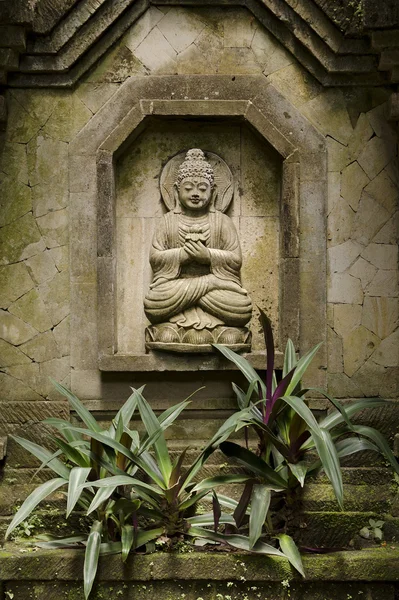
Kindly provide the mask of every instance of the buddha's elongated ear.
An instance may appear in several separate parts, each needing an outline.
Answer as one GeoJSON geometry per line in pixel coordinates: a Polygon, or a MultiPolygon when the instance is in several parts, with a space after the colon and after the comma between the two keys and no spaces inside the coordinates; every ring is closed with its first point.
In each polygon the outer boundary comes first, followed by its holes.
{"type": "Polygon", "coordinates": [[[174,183],[173,188],[173,195],[175,203],[175,206],[172,212],[179,213],[181,212],[181,208],[179,198],[178,186],[177,183],[174,183]]]}
{"type": "Polygon", "coordinates": [[[210,205],[210,209],[209,207],[210,212],[215,212],[216,208],[216,204],[218,196],[218,190],[216,184],[214,184],[213,187],[212,191],[210,205]]]}

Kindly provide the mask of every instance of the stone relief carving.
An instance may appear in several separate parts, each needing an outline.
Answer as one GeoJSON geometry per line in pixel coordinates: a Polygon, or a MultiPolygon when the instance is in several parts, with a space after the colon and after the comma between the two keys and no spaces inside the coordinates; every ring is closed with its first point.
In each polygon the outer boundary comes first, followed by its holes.
{"type": "Polygon", "coordinates": [[[146,349],[151,350],[162,350],[184,352],[208,352],[212,350],[211,343],[221,343],[239,351],[250,351],[250,334],[247,325],[251,317],[252,305],[248,293],[241,285],[240,272],[242,260],[240,244],[233,221],[224,213],[233,198],[233,176],[227,164],[215,154],[197,149],[191,149],[172,158],[163,169],[160,181],[162,197],[169,211],[163,218],[155,233],[150,253],[150,262],[154,275],[152,283],[144,301],[145,313],[152,325],[146,329],[146,349]]]}

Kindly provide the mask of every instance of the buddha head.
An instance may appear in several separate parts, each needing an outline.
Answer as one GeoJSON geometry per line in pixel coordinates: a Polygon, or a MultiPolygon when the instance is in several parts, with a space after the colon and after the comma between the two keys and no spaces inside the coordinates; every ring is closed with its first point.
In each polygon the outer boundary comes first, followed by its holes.
{"type": "Polygon", "coordinates": [[[180,207],[191,212],[203,212],[207,210],[216,193],[216,187],[214,183],[214,174],[212,166],[207,162],[203,151],[199,149],[190,149],[186,154],[185,158],[179,168],[178,172],[177,179],[174,185],[176,207],[180,207]]]}

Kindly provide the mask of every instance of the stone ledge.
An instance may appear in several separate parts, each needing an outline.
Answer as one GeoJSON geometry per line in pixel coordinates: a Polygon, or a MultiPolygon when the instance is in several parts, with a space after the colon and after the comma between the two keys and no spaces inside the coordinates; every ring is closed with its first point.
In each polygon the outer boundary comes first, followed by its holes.
{"type": "MultiPolygon", "coordinates": [[[[163,581],[174,580],[241,581],[244,573],[246,581],[263,582],[280,581],[287,578],[301,580],[300,576],[293,571],[285,559],[260,555],[214,552],[216,553],[161,553],[131,556],[124,565],[119,556],[108,556],[100,559],[98,574],[98,581],[163,581]]],[[[315,581],[338,582],[345,581],[390,582],[399,581],[399,548],[386,547],[359,551],[338,552],[329,554],[303,556],[307,582],[315,581]]],[[[20,550],[11,545],[0,552],[0,581],[75,581],[82,578],[84,551],[65,550],[49,551],[40,550],[20,554],[20,550]]]]}

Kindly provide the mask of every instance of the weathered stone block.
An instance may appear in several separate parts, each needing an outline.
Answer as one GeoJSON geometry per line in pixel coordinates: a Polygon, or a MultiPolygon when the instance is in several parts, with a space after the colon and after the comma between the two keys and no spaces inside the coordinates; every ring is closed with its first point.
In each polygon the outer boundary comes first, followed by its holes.
{"type": "Polygon", "coordinates": [[[368,296],[375,296],[398,297],[399,291],[398,270],[378,270],[376,274],[370,283],[365,290],[365,294],[368,296]]]}
{"type": "MultiPolygon", "coordinates": [[[[5,373],[0,373],[0,379],[1,399],[5,401],[34,401],[43,400],[43,397],[36,392],[25,383],[5,373]]],[[[12,450],[10,446],[10,456],[12,456],[12,450]]],[[[30,464],[24,462],[21,464],[30,464]]],[[[2,412],[3,410],[3,402],[2,404],[2,412]]],[[[14,461],[18,464],[18,460],[14,461]]]]}
{"type": "Polygon", "coordinates": [[[338,304],[334,306],[334,329],[340,337],[344,337],[354,329],[361,325],[362,307],[358,305],[344,304],[338,304]]]}
{"type": "Polygon", "coordinates": [[[29,358],[20,350],[16,347],[1,339],[0,342],[0,368],[23,364],[27,364],[31,362],[29,358]]]}
{"type": "Polygon", "coordinates": [[[7,264],[17,262],[35,255],[41,252],[45,249],[45,245],[42,239],[41,234],[31,213],[26,214],[26,215],[10,224],[3,227],[0,231],[0,264],[7,264]]]}
{"type": "Polygon", "coordinates": [[[388,174],[387,167],[376,176],[365,188],[365,192],[366,192],[391,214],[398,208],[398,188],[388,174]]]}
{"type": "Polygon", "coordinates": [[[33,288],[34,284],[25,265],[22,263],[14,263],[16,264],[0,267],[0,308],[7,308],[14,301],[33,288]]]}
{"type": "Polygon", "coordinates": [[[75,136],[92,117],[92,113],[84,104],[77,95],[69,92],[57,94],[57,100],[54,104],[54,108],[49,118],[44,127],[43,132],[53,138],[66,142],[71,141],[75,136]]]}
{"type": "Polygon", "coordinates": [[[0,311],[0,337],[11,344],[15,345],[19,345],[37,335],[37,330],[32,327],[32,326],[6,311],[0,311]]]}
{"type": "Polygon", "coordinates": [[[15,315],[27,323],[31,324],[38,332],[44,332],[51,328],[52,324],[43,301],[36,290],[31,290],[16,301],[8,308],[9,312],[15,315]]]}
{"type": "Polygon", "coordinates": [[[343,337],[344,372],[350,377],[360,368],[373,353],[380,343],[380,339],[375,335],[363,326],[359,326],[343,337]]]}
{"type": "Polygon", "coordinates": [[[369,179],[363,170],[356,161],[355,161],[343,170],[342,174],[341,195],[355,211],[357,210],[360,198],[364,187],[369,183],[369,179]]]}
{"type": "Polygon", "coordinates": [[[68,222],[68,209],[54,211],[40,217],[36,220],[38,226],[46,242],[47,248],[51,248],[65,245],[68,241],[69,237],[68,222]]]}
{"type": "Polygon", "coordinates": [[[383,340],[379,346],[376,350],[372,355],[372,360],[379,365],[386,367],[395,367],[399,366],[399,329],[398,329],[383,340]]]}
{"type": "Polygon", "coordinates": [[[363,291],[359,280],[346,273],[336,273],[331,274],[328,286],[328,302],[350,304],[362,304],[363,298],[363,291]]]}
{"type": "Polygon", "coordinates": [[[57,269],[51,257],[51,252],[46,250],[26,260],[25,263],[30,274],[34,282],[38,285],[43,283],[48,280],[52,279],[57,273],[57,269]]]}
{"type": "Polygon", "coordinates": [[[362,193],[358,209],[355,217],[351,234],[353,239],[361,244],[366,245],[372,240],[375,235],[387,221],[390,215],[381,205],[365,192],[362,193]]]}
{"type": "Polygon", "coordinates": [[[53,328],[53,333],[59,350],[62,356],[66,356],[70,354],[70,321],[69,316],[63,319],[58,325],[53,328]]]}
{"type": "Polygon", "coordinates": [[[398,259],[398,249],[396,245],[370,243],[362,252],[361,256],[379,269],[387,269],[396,270],[398,259]]]}
{"type": "Polygon", "coordinates": [[[119,87],[118,83],[103,83],[89,82],[87,83],[81,83],[79,87],[76,89],[76,93],[84,104],[94,114],[109,100],[119,87]]]}
{"type": "Polygon", "coordinates": [[[139,45],[147,36],[150,32],[164,16],[164,13],[155,6],[151,6],[126,34],[123,39],[124,44],[134,53],[135,50],[139,45]]]}
{"type": "Polygon", "coordinates": [[[2,152],[0,159],[0,170],[11,177],[14,181],[17,180],[25,185],[29,185],[29,180],[26,145],[18,143],[5,143],[2,152]]]}
{"type": "Polygon", "coordinates": [[[33,339],[27,342],[21,346],[21,350],[36,362],[40,363],[42,362],[51,360],[60,356],[59,351],[52,331],[48,331],[48,332],[38,335],[33,339]]]}
{"type": "Polygon", "coordinates": [[[184,8],[172,7],[170,11],[157,23],[158,28],[174,50],[178,53],[183,51],[190,46],[201,33],[206,26],[203,20],[198,18],[196,14],[184,8]]]}
{"type": "Polygon", "coordinates": [[[32,192],[31,188],[10,176],[4,174],[0,174],[0,227],[10,224],[22,217],[32,210],[32,192]]]}
{"type": "Polygon", "coordinates": [[[388,164],[392,159],[395,153],[395,145],[389,140],[383,139],[376,136],[369,140],[361,152],[358,157],[358,162],[370,179],[374,179],[388,164]]]}
{"type": "Polygon", "coordinates": [[[342,244],[329,248],[327,252],[328,256],[329,266],[331,273],[342,273],[352,265],[361,252],[363,248],[360,244],[348,240],[342,244]]]}
{"type": "Polygon", "coordinates": [[[397,298],[375,297],[366,296],[364,299],[362,315],[362,324],[378,336],[382,340],[390,335],[396,328],[398,324],[399,314],[399,302],[397,298]]]}
{"type": "Polygon", "coordinates": [[[350,155],[353,159],[356,159],[363,148],[368,141],[373,135],[373,130],[367,117],[366,113],[361,113],[359,116],[354,129],[351,137],[349,140],[348,147],[350,155]]]}
{"type": "Polygon", "coordinates": [[[161,73],[165,74],[170,73],[175,73],[176,69],[175,60],[176,62],[177,53],[157,27],[155,27],[135,50],[135,55],[153,74],[161,73]]]}
{"type": "Polygon", "coordinates": [[[327,327],[328,364],[328,373],[339,373],[343,372],[343,350],[342,339],[335,332],[331,327],[327,327]]]}
{"type": "Polygon", "coordinates": [[[356,278],[360,279],[362,285],[363,291],[372,279],[376,273],[377,269],[367,261],[360,256],[355,262],[349,269],[349,274],[356,278]]]}
{"type": "Polygon", "coordinates": [[[52,280],[45,282],[39,286],[39,293],[42,298],[54,325],[56,325],[66,317],[69,313],[69,278],[67,270],[55,275],[52,280]]]}
{"type": "Polygon", "coordinates": [[[373,242],[378,243],[383,243],[392,244],[396,243],[399,238],[399,211],[397,211],[387,222],[373,238],[373,242]]]}
{"type": "Polygon", "coordinates": [[[340,198],[331,211],[328,216],[327,225],[327,235],[329,246],[335,246],[343,243],[350,238],[353,223],[355,216],[354,212],[346,201],[342,198],[340,198]]]}
{"type": "Polygon", "coordinates": [[[347,110],[343,94],[340,90],[331,89],[327,91],[324,91],[315,98],[303,105],[302,109],[304,114],[318,129],[326,135],[329,135],[342,144],[347,144],[349,140],[353,130],[347,110]]]}

